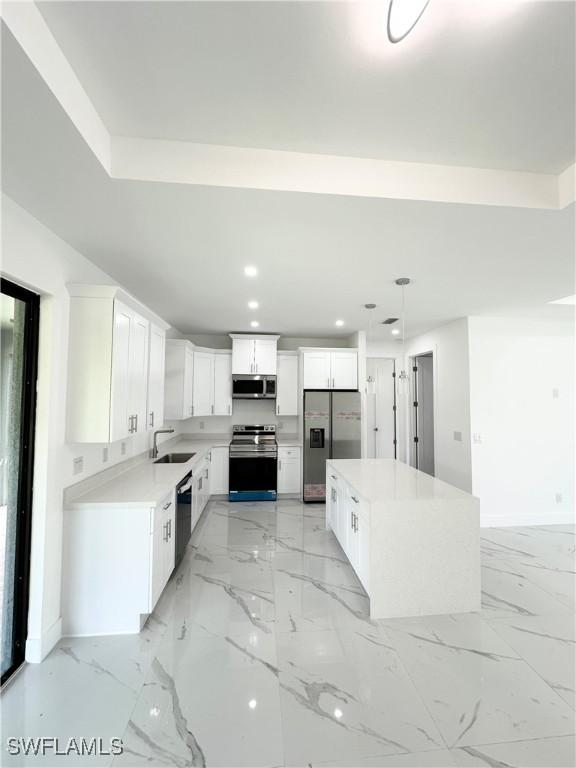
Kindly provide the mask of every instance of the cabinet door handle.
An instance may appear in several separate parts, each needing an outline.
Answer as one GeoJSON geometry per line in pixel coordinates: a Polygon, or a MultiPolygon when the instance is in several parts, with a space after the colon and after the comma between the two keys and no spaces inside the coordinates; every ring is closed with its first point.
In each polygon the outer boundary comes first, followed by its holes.
{"type": "Polygon", "coordinates": [[[163,506],[163,510],[167,510],[172,504],[172,502],[170,501],[163,506]]]}
{"type": "Polygon", "coordinates": [[[351,529],[354,530],[354,514],[351,510],[351,529]]]}
{"type": "Polygon", "coordinates": [[[278,470],[280,471],[282,466],[282,462],[280,459],[278,462],[278,470]]]}
{"type": "Polygon", "coordinates": [[[134,417],[135,421],[135,425],[134,432],[137,432],[138,430],[138,417],[137,413],[134,417]]]}
{"type": "Polygon", "coordinates": [[[228,404],[228,413],[230,416],[231,412],[231,404],[228,404]]]}
{"type": "Polygon", "coordinates": [[[335,386],[335,380],[336,379],[332,378],[332,388],[336,387],[335,386]]]}
{"type": "Polygon", "coordinates": [[[214,405],[212,405],[211,408],[211,413],[214,414],[214,405]]]}
{"type": "Polygon", "coordinates": [[[357,533],[359,529],[359,519],[358,515],[355,515],[355,521],[356,525],[355,530],[357,533]]]}
{"type": "Polygon", "coordinates": [[[172,537],[172,520],[170,519],[167,524],[168,526],[168,539],[171,539],[172,537]]]}
{"type": "Polygon", "coordinates": [[[277,415],[279,415],[280,408],[278,404],[276,410],[277,415]]]}
{"type": "Polygon", "coordinates": [[[132,423],[133,417],[131,416],[130,415],[128,419],[129,423],[128,433],[132,433],[132,423]]]}
{"type": "Polygon", "coordinates": [[[330,377],[328,377],[327,382],[327,388],[330,388],[330,377]]]}
{"type": "Polygon", "coordinates": [[[194,415],[194,406],[191,406],[190,411],[191,415],[194,415]]]}
{"type": "Polygon", "coordinates": [[[333,480],[337,480],[337,477],[333,475],[331,475],[331,477],[333,480]]]}
{"type": "Polygon", "coordinates": [[[356,497],[352,496],[351,497],[352,501],[354,501],[357,505],[359,502],[359,501],[356,497]]]}
{"type": "Polygon", "coordinates": [[[204,474],[205,479],[208,479],[209,475],[209,470],[207,469],[205,469],[205,476],[204,474]]]}
{"type": "Polygon", "coordinates": [[[150,420],[149,426],[154,426],[154,411],[151,411],[149,416],[150,420]]]}
{"type": "Polygon", "coordinates": [[[199,484],[198,486],[199,490],[202,490],[203,484],[203,480],[202,476],[199,480],[199,484]]]}
{"type": "Polygon", "coordinates": [[[166,542],[168,541],[168,523],[165,523],[163,527],[163,541],[166,542]]]}

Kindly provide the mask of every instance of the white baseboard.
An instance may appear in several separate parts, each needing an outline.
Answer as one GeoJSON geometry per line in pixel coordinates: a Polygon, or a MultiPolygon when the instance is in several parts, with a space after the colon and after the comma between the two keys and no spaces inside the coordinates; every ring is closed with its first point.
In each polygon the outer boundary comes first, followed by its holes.
{"type": "Polygon", "coordinates": [[[40,663],[51,651],[62,637],[62,620],[60,617],[40,638],[28,637],[26,643],[26,650],[25,657],[27,662],[32,663],[40,663]]]}
{"type": "Polygon", "coordinates": [[[576,521],[573,515],[567,513],[565,514],[560,514],[536,520],[532,517],[523,517],[519,515],[513,515],[501,517],[486,517],[481,519],[480,528],[503,527],[512,527],[519,526],[524,527],[529,526],[574,525],[576,521]]]}

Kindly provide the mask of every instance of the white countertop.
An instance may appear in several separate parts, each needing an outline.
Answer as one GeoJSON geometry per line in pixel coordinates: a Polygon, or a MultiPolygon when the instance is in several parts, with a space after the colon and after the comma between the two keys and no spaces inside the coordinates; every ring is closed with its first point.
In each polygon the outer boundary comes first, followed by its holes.
{"type": "MultiPolygon", "coordinates": [[[[146,460],[120,473],[70,501],[67,505],[67,509],[76,509],[88,506],[154,506],[170,492],[188,472],[192,471],[211,449],[217,447],[228,447],[232,437],[226,435],[203,438],[184,436],[177,442],[170,441],[159,446],[159,458],[167,452],[180,453],[192,453],[196,454],[188,461],[180,464],[155,464],[152,459],[146,460]]],[[[296,436],[277,436],[278,447],[297,447],[301,445],[296,436]]]]}
{"type": "Polygon", "coordinates": [[[146,460],[105,482],[73,500],[66,508],[73,509],[89,506],[154,506],[172,490],[188,472],[192,471],[212,448],[222,446],[228,447],[229,441],[228,437],[207,439],[184,439],[167,447],[159,446],[159,458],[167,452],[195,454],[188,462],[177,464],[155,464],[152,459],[146,460]]]}
{"type": "Polygon", "coordinates": [[[347,481],[366,502],[383,502],[387,500],[402,501],[437,500],[456,500],[471,496],[468,493],[416,469],[398,460],[392,459],[351,459],[347,460],[327,460],[327,468],[331,467],[347,481]]]}

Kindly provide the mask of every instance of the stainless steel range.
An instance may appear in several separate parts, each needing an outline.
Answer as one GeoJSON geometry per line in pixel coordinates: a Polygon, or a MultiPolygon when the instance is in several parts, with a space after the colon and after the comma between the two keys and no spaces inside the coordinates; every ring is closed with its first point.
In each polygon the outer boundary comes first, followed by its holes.
{"type": "Polygon", "coordinates": [[[276,425],[233,425],[233,438],[230,444],[229,453],[229,501],[239,501],[277,500],[277,456],[276,425]]]}

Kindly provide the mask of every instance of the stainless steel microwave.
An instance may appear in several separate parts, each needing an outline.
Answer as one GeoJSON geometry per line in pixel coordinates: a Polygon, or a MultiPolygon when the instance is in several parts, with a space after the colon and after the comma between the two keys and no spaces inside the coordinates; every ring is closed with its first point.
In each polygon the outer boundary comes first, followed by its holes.
{"type": "Polygon", "coordinates": [[[233,374],[232,379],[232,399],[276,399],[276,376],[254,375],[249,374],[245,375],[233,374]]]}

